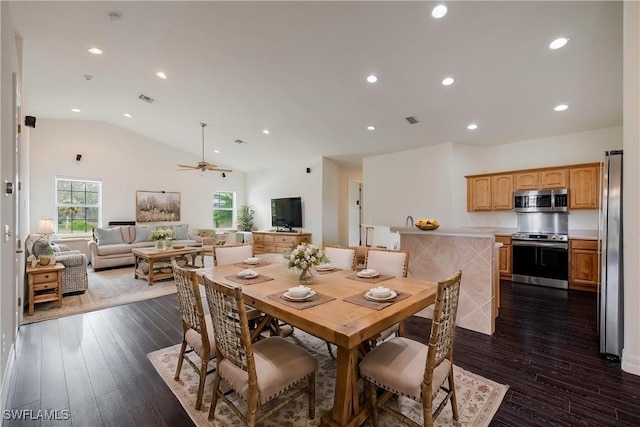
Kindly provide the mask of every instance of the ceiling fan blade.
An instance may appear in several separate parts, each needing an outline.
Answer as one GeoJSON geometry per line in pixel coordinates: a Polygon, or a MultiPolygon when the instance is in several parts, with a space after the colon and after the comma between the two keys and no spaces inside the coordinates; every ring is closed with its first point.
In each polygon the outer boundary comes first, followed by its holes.
{"type": "Polygon", "coordinates": [[[177,166],[185,169],[182,170],[190,169],[189,170],[193,169],[197,169],[199,168],[198,166],[184,165],[178,164],[177,166]]]}
{"type": "Polygon", "coordinates": [[[229,169],[225,169],[219,168],[215,165],[211,164],[206,167],[207,170],[209,170],[223,172],[231,172],[233,171],[229,169]]]}

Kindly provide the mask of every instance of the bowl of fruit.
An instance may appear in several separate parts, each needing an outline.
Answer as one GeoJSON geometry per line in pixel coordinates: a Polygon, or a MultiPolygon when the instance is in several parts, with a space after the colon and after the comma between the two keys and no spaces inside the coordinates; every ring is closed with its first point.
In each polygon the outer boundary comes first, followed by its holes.
{"type": "Polygon", "coordinates": [[[438,228],[439,224],[437,220],[433,219],[421,219],[415,223],[416,227],[417,227],[422,230],[434,230],[438,228]]]}

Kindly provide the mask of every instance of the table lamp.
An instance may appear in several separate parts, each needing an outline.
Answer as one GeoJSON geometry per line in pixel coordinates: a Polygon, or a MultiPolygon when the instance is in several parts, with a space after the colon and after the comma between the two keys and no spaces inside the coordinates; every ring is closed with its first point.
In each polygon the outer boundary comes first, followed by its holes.
{"type": "Polygon", "coordinates": [[[44,217],[39,220],[36,232],[39,234],[46,235],[47,237],[47,241],[48,243],[49,236],[55,232],[54,228],[53,227],[53,223],[52,218],[46,217],[44,217]]]}

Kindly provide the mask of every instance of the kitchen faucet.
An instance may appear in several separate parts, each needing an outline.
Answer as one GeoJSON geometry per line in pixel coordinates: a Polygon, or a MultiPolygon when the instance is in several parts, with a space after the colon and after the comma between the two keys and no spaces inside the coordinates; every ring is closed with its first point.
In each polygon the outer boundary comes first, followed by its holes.
{"type": "Polygon", "coordinates": [[[412,216],[410,215],[406,217],[405,225],[406,227],[410,227],[414,225],[414,220],[412,216]]]}

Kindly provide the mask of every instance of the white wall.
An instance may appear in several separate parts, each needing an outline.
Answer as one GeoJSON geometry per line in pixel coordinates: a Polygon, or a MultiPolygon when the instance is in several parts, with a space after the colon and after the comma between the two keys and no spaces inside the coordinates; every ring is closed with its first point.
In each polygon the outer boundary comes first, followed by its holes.
{"type": "Polygon", "coordinates": [[[240,172],[227,173],[223,179],[220,172],[178,171],[177,164],[195,164],[201,159],[191,154],[104,122],[72,120],[38,120],[36,128],[30,132],[30,195],[31,230],[35,230],[39,218],[46,216],[55,217],[55,176],[100,179],[102,183],[103,225],[115,220],[135,220],[135,203],[137,190],[181,192],[181,223],[189,224],[190,229],[212,228],[212,193],[216,190],[236,191],[238,206],[246,203],[246,175],[240,172]],[[82,161],[76,161],[76,154],[82,154],[82,161]]]}
{"type": "Polygon", "coordinates": [[[339,244],[339,234],[341,221],[340,214],[340,193],[345,199],[347,196],[347,189],[346,185],[342,185],[341,179],[340,168],[336,163],[323,157],[322,162],[322,244],[339,244]]]}
{"type": "Polygon", "coordinates": [[[270,204],[272,198],[289,197],[301,197],[303,208],[303,226],[302,231],[312,233],[312,243],[318,244],[322,242],[323,227],[322,220],[322,207],[323,203],[322,186],[323,181],[322,174],[323,159],[319,157],[302,162],[296,162],[286,167],[273,168],[247,174],[247,203],[252,206],[255,211],[255,219],[254,223],[256,230],[272,230],[270,204]],[[311,169],[311,173],[306,173],[307,166],[311,169]]]}
{"type": "MultiPolygon", "coordinates": [[[[479,147],[455,143],[449,143],[367,158],[363,160],[364,223],[383,226],[404,226],[407,215],[412,215],[415,220],[422,218],[436,218],[443,228],[466,226],[487,226],[516,227],[516,213],[509,212],[466,213],[466,175],[562,165],[595,162],[601,161],[605,150],[622,148],[622,126],[592,131],[520,142],[492,147],[479,147]]],[[[574,229],[597,229],[598,211],[581,212],[573,210],[570,214],[570,227],[574,229]]]]}
{"type": "Polygon", "coordinates": [[[624,233],[624,346],[622,360],[622,369],[640,376],[640,312],[638,308],[640,304],[640,222],[637,215],[640,210],[640,145],[640,83],[638,77],[640,73],[640,6],[638,2],[624,2],[624,75],[623,79],[624,95],[624,146],[623,186],[624,190],[623,223],[624,233]]]}

